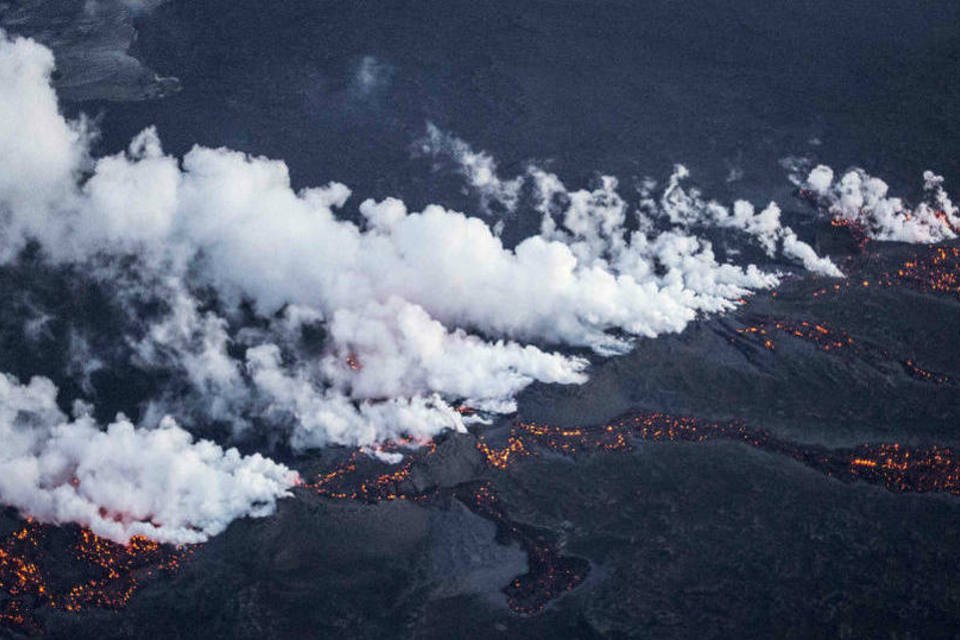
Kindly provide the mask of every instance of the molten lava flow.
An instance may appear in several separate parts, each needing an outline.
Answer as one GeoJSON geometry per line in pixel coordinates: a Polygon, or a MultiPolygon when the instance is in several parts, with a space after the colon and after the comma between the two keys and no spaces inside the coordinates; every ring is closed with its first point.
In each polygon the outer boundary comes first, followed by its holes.
{"type": "MultiPolygon", "coordinates": [[[[634,413],[600,426],[565,428],[525,421],[515,422],[503,446],[495,447],[479,436],[476,447],[491,472],[504,472],[520,461],[547,452],[562,455],[628,451],[639,441],[687,442],[732,441],[792,459],[829,476],[843,480],[868,482],[896,492],[944,492],[960,496],[960,455],[951,448],[939,446],[911,448],[893,442],[834,450],[782,440],[761,429],[752,429],[740,422],[714,422],[658,413],[634,413]]],[[[28,521],[0,542],[0,627],[31,633],[43,631],[36,614],[44,608],[75,612],[90,608],[120,609],[126,605],[145,580],[159,572],[175,571],[189,550],[165,548],[143,538],[133,538],[128,545],[118,545],[80,530],[72,547],[54,548],[44,542],[51,528],[28,521]],[[78,577],[66,585],[49,567],[67,562],[78,577]]],[[[582,583],[590,569],[587,560],[562,555],[548,533],[512,520],[489,483],[455,486],[452,494],[476,513],[496,523],[501,539],[519,544],[528,555],[529,572],[512,580],[503,590],[513,611],[526,614],[538,613],[550,601],[582,583]]],[[[413,469],[437,450],[433,443],[397,442],[383,446],[379,451],[422,446],[391,470],[359,451],[335,468],[300,486],[330,499],[362,501],[368,503],[397,500],[427,501],[451,494],[436,487],[420,492],[411,480],[413,469]]],[[[897,360],[907,374],[919,381],[939,385],[956,383],[950,376],[930,370],[910,359],[894,358],[884,349],[822,323],[754,316],[732,339],[757,342],[764,350],[775,350],[780,334],[803,340],[828,353],[847,353],[878,361],[897,360]]],[[[814,298],[854,288],[908,286],[924,292],[960,295],[960,247],[936,246],[877,278],[840,281],[813,292],[814,298]]],[[[359,358],[351,353],[346,358],[346,365],[355,372],[363,369],[359,358]]],[[[457,409],[462,415],[473,415],[474,409],[464,405],[457,409]]]]}
{"type": "Polygon", "coordinates": [[[385,445],[384,449],[394,449],[398,447],[408,447],[413,444],[421,444],[421,449],[415,454],[411,454],[393,471],[372,475],[371,470],[377,463],[361,451],[355,451],[347,460],[328,472],[320,474],[312,482],[299,484],[304,488],[312,490],[325,497],[343,500],[354,500],[372,503],[395,500],[406,500],[414,497],[412,489],[404,486],[417,462],[435,452],[436,446],[431,440],[423,443],[404,442],[385,445]]]}
{"type": "Polygon", "coordinates": [[[836,294],[853,288],[886,287],[905,286],[926,293],[950,294],[960,297],[960,246],[935,245],[927,248],[913,258],[904,262],[894,270],[880,274],[872,280],[868,279],[855,280],[851,278],[814,291],[810,294],[816,298],[832,293],[836,294]]]}
{"type": "Polygon", "coordinates": [[[75,547],[77,557],[97,568],[99,575],[82,584],[75,585],[63,599],[62,607],[69,611],[78,611],[87,607],[118,609],[127,605],[131,597],[140,587],[138,578],[151,576],[158,571],[174,571],[179,568],[185,551],[173,552],[146,538],[139,536],[133,537],[127,545],[119,545],[83,530],[75,547]]]}
{"type": "MultiPolygon", "coordinates": [[[[528,554],[528,573],[518,577],[503,589],[510,607],[518,613],[531,614],[539,612],[548,602],[579,585],[589,572],[589,562],[580,558],[564,556],[542,531],[511,521],[489,483],[465,483],[454,488],[451,494],[480,516],[493,521],[503,542],[516,542],[528,554]]],[[[424,449],[408,456],[396,470],[384,473],[371,473],[380,463],[357,451],[330,472],[319,474],[314,481],[300,485],[327,498],[375,503],[395,500],[440,501],[451,492],[435,487],[419,493],[409,480],[412,469],[419,463],[436,452],[436,445],[430,441],[424,449]]],[[[505,470],[514,460],[529,455],[520,436],[511,436],[504,448],[495,450],[481,441],[477,446],[492,469],[505,470]]],[[[560,429],[556,431],[559,437],[573,437],[581,434],[560,429]]]]}
{"type": "Polygon", "coordinates": [[[892,491],[903,492],[945,492],[960,496],[960,454],[948,448],[936,446],[918,449],[909,449],[897,444],[886,444],[873,447],[863,446],[850,453],[848,475],[877,484],[881,484],[892,491]]]}
{"type": "Polygon", "coordinates": [[[28,611],[34,607],[42,604],[48,593],[45,579],[36,563],[29,559],[28,552],[35,552],[37,548],[37,526],[28,521],[23,527],[12,533],[0,548],[0,591],[8,597],[0,605],[0,625],[26,632],[34,633],[40,630],[39,624],[28,611]]]}
{"type": "Polygon", "coordinates": [[[31,633],[39,631],[41,626],[29,611],[49,602],[49,590],[44,576],[34,558],[40,555],[39,548],[39,540],[42,534],[41,527],[28,520],[23,526],[10,534],[0,546],[0,590],[6,597],[0,605],[0,622],[4,626],[31,633]]]}
{"type": "Polygon", "coordinates": [[[514,436],[510,436],[505,447],[498,449],[494,449],[490,447],[483,441],[479,441],[477,447],[489,465],[494,468],[503,470],[507,468],[514,459],[529,455],[522,440],[514,436]]]}
{"type": "Polygon", "coordinates": [[[503,590],[507,598],[508,606],[517,613],[529,615],[538,613],[552,600],[572,590],[583,582],[589,572],[589,562],[581,558],[561,555],[556,544],[550,541],[547,533],[536,528],[516,522],[509,518],[501,502],[488,483],[471,484],[458,486],[457,496],[469,509],[496,524],[501,542],[516,542],[528,555],[528,572],[512,580],[503,590]]]}
{"type": "Polygon", "coordinates": [[[911,360],[907,359],[902,362],[903,367],[910,376],[918,380],[940,385],[952,383],[952,378],[945,374],[928,370],[921,367],[911,360]]]}
{"type": "MultiPolygon", "coordinates": [[[[941,446],[911,449],[897,443],[886,443],[833,450],[812,445],[804,445],[777,438],[765,430],[749,428],[740,421],[716,422],[659,413],[634,413],[597,427],[565,429],[532,423],[519,422],[513,427],[512,438],[519,440],[530,456],[539,448],[568,455],[592,451],[617,451],[629,449],[632,441],[664,441],[696,443],[713,440],[735,441],[775,454],[789,457],[827,475],[845,480],[859,480],[881,485],[892,491],[903,492],[945,492],[960,496],[960,452],[941,446]]],[[[477,448],[488,448],[481,438],[477,448]]],[[[493,449],[494,460],[498,460],[498,450],[493,449]]]]}
{"type": "Polygon", "coordinates": [[[935,246],[927,253],[905,262],[900,266],[896,272],[886,276],[888,280],[898,282],[926,292],[947,293],[954,295],[960,295],[960,247],[935,246]]]}
{"type": "Polygon", "coordinates": [[[189,550],[164,547],[144,538],[135,537],[126,545],[120,545],[99,537],[86,530],[79,530],[70,556],[65,556],[62,549],[49,549],[45,542],[51,527],[29,521],[12,533],[0,545],[0,599],[0,626],[12,627],[25,632],[39,632],[42,626],[31,612],[46,608],[75,612],[88,608],[118,609],[125,606],[144,580],[158,572],[176,570],[189,550]],[[79,582],[53,587],[57,581],[52,573],[43,569],[44,565],[61,565],[68,561],[72,571],[84,577],[79,582]]]}
{"type": "MultiPolygon", "coordinates": [[[[603,425],[586,427],[560,427],[525,421],[514,423],[503,447],[494,447],[480,435],[475,446],[491,471],[501,473],[523,460],[547,452],[564,455],[628,451],[638,441],[699,443],[710,441],[731,441],[789,458],[829,476],[847,481],[864,481],[897,492],[945,492],[960,496],[960,454],[947,447],[908,448],[894,442],[843,449],[830,449],[783,440],[762,429],[752,429],[740,421],[706,421],[691,417],[652,412],[628,414],[603,425]]],[[[410,456],[393,471],[376,473],[382,464],[358,452],[332,470],[303,485],[327,498],[375,503],[392,500],[443,501],[444,496],[454,496],[474,512],[496,524],[500,541],[518,543],[528,556],[528,572],[512,580],[503,590],[511,609],[520,614],[537,614],[552,600],[582,584],[591,567],[585,559],[563,555],[549,532],[512,520],[490,482],[465,482],[449,490],[434,487],[419,492],[409,480],[413,469],[437,450],[432,443],[426,448],[410,456]]],[[[824,342],[832,348],[857,344],[821,324],[802,323],[795,327],[783,325],[782,330],[824,342]]]]}

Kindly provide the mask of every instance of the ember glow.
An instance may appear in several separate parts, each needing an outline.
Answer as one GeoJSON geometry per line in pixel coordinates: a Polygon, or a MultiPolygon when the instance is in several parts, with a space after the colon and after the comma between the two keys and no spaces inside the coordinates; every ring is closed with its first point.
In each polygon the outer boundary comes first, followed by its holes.
{"type": "MultiPolygon", "coordinates": [[[[778,438],[766,430],[751,428],[740,421],[708,421],[690,417],[653,412],[628,414],[606,424],[584,427],[561,427],[526,421],[515,421],[502,446],[494,446],[482,435],[477,436],[476,447],[490,473],[505,473],[524,460],[544,455],[572,456],[632,451],[640,442],[704,443],[714,441],[729,441],[756,448],[774,455],[787,457],[828,476],[847,482],[862,481],[896,492],[912,493],[941,492],[960,496],[960,453],[942,445],[912,448],[896,443],[866,444],[851,448],[837,449],[801,444],[778,438]]],[[[389,472],[378,471],[383,465],[359,453],[303,486],[329,499],[374,503],[407,499],[425,505],[451,496],[497,526],[499,542],[519,544],[528,556],[528,573],[517,577],[503,588],[509,607],[518,614],[531,615],[539,613],[549,602],[579,586],[590,572],[589,561],[562,553],[560,545],[546,531],[513,520],[491,481],[485,480],[464,482],[449,490],[433,487],[419,491],[409,479],[417,466],[436,452],[437,446],[432,443],[407,457],[403,463],[389,472]]],[[[820,325],[801,325],[801,337],[818,336],[833,340],[834,332],[820,325]]]]}
{"type": "Polygon", "coordinates": [[[866,247],[870,240],[869,236],[865,227],[860,221],[839,217],[835,217],[831,219],[831,227],[846,229],[849,232],[857,247],[861,252],[865,251],[866,247]]]}
{"type": "Polygon", "coordinates": [[[406,482],[409,478],[411,471],[418,461],[433,454],[436,450],[436,445],[430,441],[423,444],[417,452],[406,456],[405,460],[392,471],[376,474],[374,470],[384,465],[361,451],[354,451],[347,460],[328,472],[320,474],[310,483],[301,483],[301,487],[312,490],[325,497],[341,500],[353,500],[370,503],[397,500],[406,500],[416,497],[406,482]]]}
{"type": "Polygon", "coordinates": [[[825,165],[817,165],[801,184],[800,196],[831,215],[837,226],[845,226],[850,223],[862,229],[865,236],[876,240],[933,243],[955,238],[960,221],[960,212],[944,189],[944,178],[928,170],[923,173],[923,199],[913,207],[900,198],[888,196],[889,186],[881,179],[871,176],[861,169],[850,170],[837,180],[833,170],[825,165]]]}
{"type": "Polygon", "coordinates": [[[589,563],[582,558],[562,555],[555,543],[550,540],[547,533],[511,519],[497,495],[487,482],[472,487],[465,485],[460,487],[457,496],[471,511],[496,523],[501,542],[516,542],[528,555],[528,572],[515,578],[503,589],[509,607],[516,613],[527,615],[539,613],[549,602],[580,585],[589,573],[589,563]]]}
{"type": "Polygon", "coordinates": [[[477,446],[487,462],[491,467],[502,470],[506,469],[513,461],[520,457],[531,455],[522,439],[515,436],[509,436],[506,446],[498,449],[491,448],[487,443],[482,440],[478,442],[477,446]]]}
{"type": "Polygon", "coordinates": [[[894,273],[889,275],[887,279],[894,279],[898,282],[925,292],[946,293],[956,296],[960,295],[960,247],[953,246],[949,247],[938,246],[914,259],[906,262],[894,273]]]}
{"type": "Polygon", "coordinates": [[[849,279],[833,283],[826,287],[822,287],[812,292],[812,297],[817,298],[832,294],[839,294],[854,288],[882,287],[887,288],[901,286],[913,289],[924,293],[960,295],[960,247],[956,246],[937,245],[927,249],[901,264],[895,269],[885,272],[874,278],[849,279]]]}
{"type": "Polygon", "coordinates": [[[898,362],[906,373],[912,378],[918,381],[938,385],[951,385],[955,383],[949,375],[927,369],[910,358],[897,357],[882,347],[865,341],[856,340],[846,332],[818,323],[753,316],[747,326],[736,330],[737,336],[744,339],[758,341],[766,350],[775,351],[776,345],[776,333],[800,339],[810,343],[823,352],[836,353],[842,351],[851,353],[868,361],[879,362],[893,361],[898,362]]]}
{"type": "MultiPolygon", "coordinates": [[[[847,449],[830,449],[813,445],[804,445],[781,439],[764,430],[750,428],[740,421],[716,422],[660,413],[637,413],[624,416],[605,425],[586,428],[560,428],[532,423],[519,422],[513,428],[511,438],[520,441],[526,451],[546,450],[563,454],[573,454],[594,451],[620,451],[632,449],[634,442],[643,441],[700,443],[710,441],[735,441],[774,454],[788,457],[829,476],[848,481],[860,480],[879,485],[896,492],[944,492],[960,496],[960,454],[949,447],[935,446],[912,448],[896,443],[867,444],[847,449]]],[[[481,451],[490,450],[494,457],[487,461],[496,469],[500,450],[488,447],[480,440],[481,451]]]]}
{"type": "MultiPolygon", "coordinates": [[[[44,45],[0,32],[0,229],[0,265],[10,270],[7,292],[30,312],[11,314],[12,344],[30,339],[30,348],[7,350],[13,369],[47,371],[51,378],[0,376],[0,438],[8,455],[0,454],[0,503],[62,529],[30,520],[0,541],[0,626],[40,632],[42,613],[122,609],[149,578],[176,570],[191,550],[159,544],[204,542],[241,517],[266,517],[291,486],[324,499],[441,508],[454,499],[495,525],[499,542],[518,545],[527,555],[529,569],[501,589],[512,611],[531,616],[583,583],[591,570],[589,560],[564,554],[564,534],[518,521],[505,483],[531,460],[631,452],[645,443],[712,443],[757,450],[839,480],[866,483],[897,492],[960,492],[960,454],[945,446],[910,447],[894,442],[835,448],[797,443],[739,421],[711,421],[659,413],[633,413],[600,425],[563,427],[521,420],[481,435],[466,426],[517,412],[519,394],[532,385],[582,385],[594,360],[625,354],[639,340],[681,332],[699,318],[733,312],[756,293],[779,286],[784,262],[829,279],[812,296],[898,286],[926,293],[960,295],[960,247],[935,245],[889,272],[854,270],[883,256],[866,254],[869,242],[939,243],[957,239],[960,217],[936,173],[924,173],[924,200],[912,206],[887,195],[887,184],[857,168],[840,177],[821,164],[795,185],[860,249],[847,274],[785,224],[775,201],[761,208],[741,199],[725,205],[705,197],[679,163],[663,186],[639,175],[604,175],[584,187],[566,186],[557,175],[531,162],[516,177],[501,177],[493,157],[429,123],[419,153],[452,163],[479,198],[481,217],[423,201],[422,176],[410,194],[423,206],[415,211],[398,198],[362,199],[341,182],[313,188],[292,183],[302,168],[228,148],[196,146],[182,158],[164,152],[159,131],[149,126],[113,156],[100,156],[94,121],[66,119],[53,86],[54,57],[44,45]],[[224,433],[227,424],[239,447],[268,445],[290,456],[330,446],[350,447],[310,482],[258,452],[245,456],[193,433],[224,433]],[[38,290],[80,289],[104,281],[96,313],[33,295],[38,290]],[[444,461],[433,438],[470,438],[454,473],[435,486],[430,465],[444,461]],[[141,418],[101,424],[89,399],[134,405],[141,418]],[[507,213],[540,220],[539,228],[520,238],[507,213]],[[34,362],[27,351],[65,355],[62,362],[34,362]],[[759,251],[777,272],[745,260],[759,251]],[[129,388],[104,390],[130,371],[129,388]],[[59,401],[53,379],[68,383],[59,401]]],[[[800,342],[836,358],[860,358],[882,369],[889,360],[920,384],[955,385],[953,378],[823,322],[748,315],[729,336],[736,348],[766,362],[800,342]]],[[[365,54],[358,81],[369,98],[381,63],[365,54]]],[[[377,181],[376,196],[388,185],[406,172],[377,181]]],[[[515,167],[530,150],[511,150],[515,167]]],[[[677,384],[677,406],[688,390],[677,384]]]]}
{"type": "Polygon", "coordinates": [[[833,330],[821,324],[804,321],[795,321],[763,318],[759,318],[753,323],[743,328],[736,330],[738,334],[748,337],[755,337],[761,341],[765,349],[773,350],[777,347],[771,334],[780,331],[813,343],[820,349],[824,351],[835,351],[849,347],[854,344],[854,339],[846,333],[833,330]]]}
{"type": "Polygon", "coordinates": [[[936,372],[925,369],[916,364],[913,360],[907,359],[902,362],[903,367],[908,374],[915,379],[939,385],[949,384],[953,383],[951,377],[943,373],[936,372]]]}
{"type": "Polygon", "coordinates": [[[134,537],[128,545],[120,545],[99,537],[86,530],[76,530],[74,543],[63,548],[48,539],[54,532],[57,536],[68,535],[62,530],[28,520],[0,543],[0,628],[5,627],[28,633],[42,632],[42,626],[34,614],[44,609],[52,609],[75,613],[92,608],[114,610],[124,608],[144,583],[158,574],[176,571],[193,550],[186,547],[177,548],[161,545],[142,537],[134,537]],[[70,579],[64,579],[62,568],[68,564],[70,579]]]}
{"type": "MultiPolygon", "coordinates": [[[[410,455],[395,470],[381,473],[371,473],[379,463],[358,452],[329,472],[318,475],[315,480],[301,486],[329,499],[375,503],[398,500],[409,500],[419,503],[438,502],[447,497],[454,497],[475,513],[495,523],[501,543],[517,543],[528,555],[528,572],[512,580],[503,590],[509,607],[518,614],[538,614],[550,601],[575,588],[585,579],[589,571],[589,563],[581,558],[563,555],[546,532],[512,520],[490,482],[465,482],[449,490],[433,487],[421,492],[409,481],[412,470],[422,461],[436,452],[436,444],[428,443],[422,450],[410,455]]],[[[511,437],[510,444],[496,451],[480,440],[477,445],[490,467],[497,470],[505,470],[514,460],[527,454],[519,437],[511,437]]]]}

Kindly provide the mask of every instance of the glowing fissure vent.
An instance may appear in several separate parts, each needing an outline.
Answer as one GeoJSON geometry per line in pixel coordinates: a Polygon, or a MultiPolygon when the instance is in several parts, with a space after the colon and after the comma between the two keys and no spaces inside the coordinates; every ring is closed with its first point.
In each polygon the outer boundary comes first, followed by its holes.
{"type": "MultiPolygon", "coordinates": [[[[960,456],[950,448],[937,446],[911,449],[896,443],[867,444],[847,449],[831,449],[779,439],[763,429],[752,429],[740,421],[718,422],[654,412],[629,414],[596,427],[560,427],[527,421],[516,421],[501,448],[492,445],[480,434],[475,445],[490,472],[500,473],[544,451],[569,456],[593,453],[630,451],[640,441],[698,443],[710,441],[733,441],[777,455],[789,457],[821,473],[845,481],[861,481],[879,485],[893,492],[945,492],[960,496],[960,456]]],[[[512,520],[489,481],[468,481],[449,490],[433,487],[418,491],[409,479],[414,468],[437,451],[432,442],[426,448],[407,456],[400,466],[386,473],[371,473],[379,464],[356,452],[348,460],[303,486],[327,498],[372,503],[396,500],[442,503],[442,498],[451,494],[473,511],[496,524],[502,543],[515,542],[528,554],[528,573],[513,579],[503,590],[509,606],[518,614],[537,614],[551,601],[581,584],[589,572],[589,561],[563,554],[550,533],[512,520]]],[[[819,336],[828,341],[837,339],[833,331],[823,325],[807,324],[798,329],[804,336],[819,336]]],[[[856,344],[842,339],[843,344],[856,344]]]]}
{"type": "MultiPolygon", "coordinates": [[[[653,412],[649,413],[632,413],[601,426],[584,428],[561,428],[519,421],[513,428],[511,437],[520,444],[511,442],[508,446],[521,446],[528,455],[535,455],[538,448],[568,455],[600,451],[620,451],[632,449],[631,441],[685,442],[692,443],[722,440],[739,442],[773,454],[786,456],[829,476],[848,481],[859,480],[880,485],[894,492],[943,492],[960,496],[960,453],[939,445],[911,448],[895,443],[866,444],[847,449],[836,449],[800,444],[778,438],[764,430],[748,428],[742,421],[717,422],[653,412]]],[[[477,446],[485,456],[490,467],[502,470],[502,449],[491,449],[481,438],[477,446]]],[[[514,463],[517,458],[507,458],[514,463]]]]}

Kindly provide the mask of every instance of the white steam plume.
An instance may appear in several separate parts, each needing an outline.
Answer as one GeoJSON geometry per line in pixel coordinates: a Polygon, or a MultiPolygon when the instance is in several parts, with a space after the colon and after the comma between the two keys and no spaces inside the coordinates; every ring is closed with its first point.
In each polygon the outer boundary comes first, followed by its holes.
{"type": "Polygon", "coordinates": [[[76,419],[70,421],[56,406],[57,389],[49,379],[35,377],[25,386],[7,374],[0,376],[0,501],[44,522],[81,524],[101,536],[124,544],[134,535],[146,536],[159,542],[179,544],[202,542],[222,531],[233,519],[246,516],[258,517],[273,513],[276,503],[298,479],[294,472],[257,454],[242,457],[236,449],[224,450],[210,441],[196,441],[168,417],[155,430],[137,428],[122,416],[102,430],[83,406],[78,404],[76,419]]]}
{"type": "Polygon", "coordinates": [[[512,180],[499,179],[493,158],[431,127],[425,150],[444,149],[487,203],[514,210],[526,187],[542,217],[541,232],[509,248],[485,221],[434,205],[412,213],[399,199],[360,202],[360,225],[336,216],[352,194],[342,183],[294,192],[285,163],[223,149],[196,147],[181,160],[165,154],[155,129],[144,129],[123,154],[93,159],[85,125],[64,120],[49,82],[54,59],[42,45],[0,35],[0,261],[10,263],[33,241],[52,264],[71,264],[91,278],[108,279],[130,332],[125,343],[134,366],[176,371],[189,389],[176,388],[149,400],[138,428],[121,418],[103,431],[85,414],[70,422],[55,409],[53,385],[39,380],[25,386],[4,378],[10,447],[7,462],[13,466],[0,500],[47,520],[79,522],[117,540],[139,532],[164,541],[194,541],[216,533],[232,518],[265,512],[293,481],[287,469],[259,457],[245,458],[207,442],[195,443],[167,414],[193,425],[226,420],[238,430],[269,425],[299,449],[335,444],[362,446],[374,452],[384,440],[423,441],[443,430],[465,428],[460,403],[491,413],[514,411],[516,394],[533,382],[580,384],[586,379],[584,358],[550,351],[543,345],[585,347],[601,354],[623,353],[634,337],[681,331],[697,314],[729,311],[750,291],[777,285],[778,278],[755,267],[719,263],[709,243],[692,234],[699,224],[742,228],[772,254],[782,241],[784,253],[821,272],[836,275],[836,268],[780,224],[775,204],[759,213],[741,202],[731,212],[680,187],[680,169],[659,202],[631,210],[611,177],[592,190],[568,190],[556,176],[535,168],[512,180]],[[162,317],[141,317],[143,307],[159,301],[162,317]],[[251,303],[257,322],[244,327],[245,302],[251,303]],[[95,459],[103,475],[81,473],[95,459]],[[26,430],[20,415],[35,414],[26,430]],[[111,495],[111,483],[127,489],[111,495]],[[670,229],[654,230],[667,219],[670,229]]]}
{"type": "MultiPolygon", "coordinates": [[[[364,227],[339,219],[333,211],[344,206],[351,192],[341,184],[294,192],[285,164],[228,150],[196,147],[180,161],[163,153],[157,133],[149,128],[133,140],[127,153],[91,160],[82,131],[62,119],[47,81],[53,62],[48,52],[31,41],[2,39],[3,71],[16,91],[0,91],[0,104],[10,124],[2,141],[7,160],[34,144],[19,134],[47,127],[58,133],[29,160],[39,169],[0,189],[8,260],[30,239],[37,240],[52,261],[83,262],[96,255],[137,255],[142,269],[168,294],[169,318],[150,329],[135,349],[141,361],[175,363],[199,392],[218,399],[210,404],[212,417],[282,415],[293,422],[293,444],[304,447],[333,443],[367,445],[402,435],[429,437],[444,428],[463,428],[452,403],[466,402],[490,410],[512,410],[516,393],[531,382],[581,383],[586,363],[580,358],[547,352],[529,342],[589,347],[602,354],[624,352],[631,337],[681,331],[698,313],[730,310],[749,290],[776,285],[776,276],[717,262],[708,242],[678,231],[653,235],[625,228],[623,206],[612,180],[596,191],[562,192],[571,204],[559,223],[509,249],[484,221],[433,205],[413,213],[397,200],[361,203],[364,227]],[[275,327],[245,345],[249,350],[243,363],[228,356],[227,320],[202,312],[189,290],[212,285],[226,304],[251,299],[258,313],[268,317],[290,305],[322,320],[327,337],[323,358],[307,359],[288,349],[279,359],[284,333],[275,327]],[[48,160],[57,171],[41,172],[48,160]]],[[[464,159],[469,182],[499,201],[511,202],[522,181],[499,181],[493,159],[447,140],[464,159]]]]}
{"type": "Polygon", "coordinates": [[[800,186],[836,218],[861,225],[869,237],[879,240],[918,243],[934,243],[957,237],[960,226],[960,212],[943,188],[943,177],[926,170],[923,175],[925,200],[912,209],[900,198],[888,196],[889,186],[881,179],[871,176],[861,169],[850,170],[837,180],[831,167],[819,164],[809,172],[800,186]]]}
{"type": "Polygon", "coordinates": [[[461,139],[443,131],[432,123],[427,123],[427,136],[418,142],[419,152],[437,158],[446,158],[453,161],[471,188],[475,189],[481,196],[481,205],[487,213],[491,212],[490,204],[497,203],[507,212],[513,212],[517,206],[523,181],[522,177],[502,181],[497,172],[497,164],[492,156],[482,151],[474,151],[470,145],[461,139]]]}
{"type": "MultiPolygon", "coordinates": [[[[469,186],[479,194],[483,208],[489,211],[491,202],[497,202],[510,213],[516,210],[525,183],[532,184],[536,199],[536,208],[543,216],[541,230],[544,237],[563,242],[582,260],[596,257],[605,252],[619,252],[625,248],[624,226],[630,207],[617,191],[618,181],[613,176],[601,176],[599,189],[570,191],[556,175],[531,164],[523,174],[507,180],[498,177],[496,163],[488,153],[474,150],[469,144],[429,123],[426,136],[421,142],[421,151],[451,160],[466,179],[469,186]],[[558,228],[557,219],[561,220],[562,228],[558,228]]],[[[682,186],[690,172],[682,165],[677,164],[659,198],[652,196],[656,183],[650,182],[642,191],[637,212],[640,230],[651,230],[653,220],[662,219],[686,233],[699,228],[720,227],[737,229],[754,238],[772,259],[781,245],[784,257],[800,261],[808,271],[831,277],[843,277],[842,271],[827,257],[821,257],[789,227],[781,224],[779,207],[773,201],[758,214],[751,203],[741,200],[735,201],[732,210],[713,200],[704,200],[698,189],[682,186]]]]}

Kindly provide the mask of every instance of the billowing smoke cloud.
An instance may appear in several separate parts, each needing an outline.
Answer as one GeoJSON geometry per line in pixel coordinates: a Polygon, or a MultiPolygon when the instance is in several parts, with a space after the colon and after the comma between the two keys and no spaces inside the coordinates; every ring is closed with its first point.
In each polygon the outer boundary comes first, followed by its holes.
{"type": "MultiPolygon", "coordinates": [[[[553,349],[578,346],[606,355],[626,352],[634,338],[680,331],[699,314],[728,311],[753,290],[776,286],[778,275],[718,261],[710,244],[694,234],[702,225],[736,228],[751,236],[771,255],[781,252],[824,274],[839,275],[837,268],[781,225],[775,204],[758,213],[748,203],[737,203],[731,211],[682,188],[680,167],[662,195],[629,207],[610,176],[592,190],[569,190],[557,176],[534,167],[515,179],[500,179],[493,158],[432,127],[424,150],[444,149],[488,205],[515,211],[526,191],[541,219],[541,232],[508,247],[486,221],[434,205],[413,213],[400,200],[362,201],[359,225],[337,215],[352,195],[343,184],[294,191],[285,163],[222,149],[196,147],[181,160],[164,154],[157,131],[146,128],[122,154],[93,159],[86,125],[63,119],[48,81],[54,62],[48,50],[30,41],[0,37],[0,260],[11,264],[30,243],[37,243],[45,260],[109,282],[129,332],[122,351],[137,368],[173,372],[183,385],[148,400],[137,427],[120,418],[104,432],[85,413],[68,422],[56,409],[51,383],[4,381],[13,464],[39,469],[21,489],[12,485],[0,499],[45,519],[77,521],[116,539],[138,533],[169,541],[189,541],[215,534],[233,517],[263,513],[292,481],[287,469],[259,457],[245,458],[210,443],[195,443],[168,415],[195,430],[206,422],[227,422],[237,433],[269,427],[298,449],[337,444],[375,448],[387,439],[418,443],[446,429],[464,429],[463,404],[490,413],[514,411],[516,394],[534,381],[576,385],[586,380],[586,359],[553,349]],[[94,458],[105,472],[82,474],[94,458]],[[111,495],[111,482],[128,490],[111,495]],[[32,412],[28,428],[17,417],[32,412]]],[[[73,349],[79,359],[91,352],[79,334],[73,349]]],[[[74,368],[89,381],[92,361],[74,368]]]]}
{"type": "Polygon", "coordinates": [[[77,172],[82,168],[86,153],[86,131],[82,123],[67,122],[60,116],[55,94],[49,83],[49,76],[53,66],[53,56],[49,50],[28,40],[18,39],[10,43],[0,31],[0,157],[0,209],[4,213],[3,244],[0,255],[5,260],[10,260],[22,245],[22,237],[31,230],[23,227],[44,216],[51,208],[73,197],[77,172]]]}
{"type": "Polygon", "coordinates": [[[888,196],[889,186],[881,179],[871,176],[861,169],[850,170],[837,180],[831,167],[817,165],[800,185],[836,218],[861,225],[869,237],[880,240],[920,243],[933,243],[955,238],[960,227],[960,213],[943,188],[944,178],[929,171],[924,172],[924,201],[911,208],[900,198],[888,196]]]}
{"type": "Polygon", "coordinates": [[[0,378],[0,501],[42,521],[58,523],[71,522],[90,528],[95,534],[123,543],[138,534],[158,541],[179,544],[201,542],[221,532],[233,519],[245,516],[264,516],[274,512],[276,502],[297,481],[296,473],[257,454],[243,458],[236,449],[225,450],[209,441],[197,441],[168,417],[155,429],[137,428],[122,416],[102,430],[80,403],[71,422],[56,405],[57,388],[48,379],[35,377],[26,385],[3,373],[0,378]]]}
{"type": "MultiPolygon", "coordinates": [[[[509,249],[484,221],[433,205],[413,213],[397,200],[361,203],[364,227],[339,219],[333,211],[344,206],[351,192],[341,184],[293,192],[285,164],[224,149],[194,148],[181,162],[163,153],[156,131],[147,128],[124,154],[89,160],[83,130],[62,120],[46,80],[53,62],[43,47],[21,40],[4,43],[5,69],[17,90],[2,97],[11,123],[5,148],[17,150],[33,144],[17,134],[42,128],[33,121],[37,112],[57,136],[33,155],[38,174],[10,183],[0,195],[7,217],[7,252],[10,257],[30,239],[38,240],[51,260],[78,262],[100,254],[137,254],[156,280],[178,291],[167,322],[152,329],[138,351],[147,361],[163,353],[178,360],[198,386],[224,391],[242,384],[264,392],[272,410],[287,409],[303,424],[317,424],[303,444],[366,444],[398,435],[409,411],[417,412],[428,436],[437,424],[458,428],[447,403],[465,401],[481,407],[511,408],[514,394],[532,381],[582,383],[584,360],[547,352],[529,342],[584,346],[604,354],[624,351],[631,335],[652,336],[681,329],[700,312],[725,311],[752,289],[773,286],[778,278],[755,269],[718,264],[708,244],[683,233],[648,234],[624,227],[623,207],[611,183],[597,191],[562,192],[571,202],[560,222],[509,249]],[[309,310],[324,323],[327,339],[324,357],[307,362],[263,357],[280,338],[276,332],[249,346],[255,357],[241,364],[225,355],[227,340],[219,319],[190,310],[190,287],[213,286],[228,307],[246,298],[267,318],[290,305],[309,310]],[[264,374],[272,367],[284,369],[283,383],[310,387],[313,395],[277,393],[278,377],[264,374]],[[23,109],[27,92],[40,109],[23,109]],[[368,424],[369,416],[384,414],[382,423],[368,424]],[[369,428],[342,426],[360,420],[369,428]],[[40,172],[48,160],[57,171],[40,172]],[[76,178],[84,169],[90,172],[81,184],[76,178]]],[[[470,182],[480,186],[500,183],[490,157],[477,153],[470,182]]],[[[509,201],[514,188],[500,187],[495,197],[509,201]]]]}

